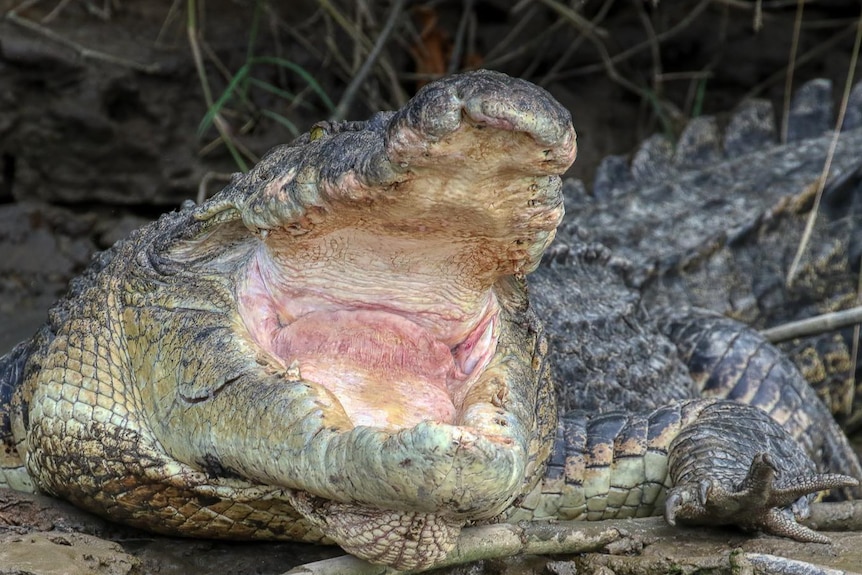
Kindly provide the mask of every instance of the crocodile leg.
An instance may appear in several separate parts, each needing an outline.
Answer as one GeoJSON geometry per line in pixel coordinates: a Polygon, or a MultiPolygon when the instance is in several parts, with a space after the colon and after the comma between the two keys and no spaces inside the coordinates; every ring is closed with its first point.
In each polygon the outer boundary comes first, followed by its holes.
{"type": "MultiPolygon", "coordinates": [[[[704,396],[729,399],[759,408],[767,413],[804,447],[806,453],[816,461],[822,462],[824,470],[848,475],[862,479],[862,467],[845,437],[827,409],[790,360],[757,332],[738,322],[710,312],[681,311],[669,314],[660,323],[660,328],[676,345],[695,382],[699,385],[704,396]]],[[[856,489],[844,492],[845,497],[860,497],[860,491],[856,489]]]]}
{"type": "Polygon", "coordinates": [[[827,489],[857,485],[855,478],[836,474],[821,474],[799,444],[762,410],[736,402],[716,399],[696,399],[673,403],[645,414],[614,412],[596,415],[574,410],[559,421],[553,452],[547,464],[547,471],[539,484],[513,507],[505,520],[515,522],[527,519],[572,519],[593,520],[654,515],[666,505],[665,516],[673,525],[676,521],[718,525],[731,524],[810,541],[824,541],[823,537],[796,523],[796,518],[805,515],[809,495],[827,489]]]}
{"type": "Polygon", "coordinates": [[[800,524],[796,520],[808,517],[810,496],[822,490],[859,485],[856,481],[846,475],[817,473],[814,463],[776,421],[759,409],[729,401],[720,401],[703,410],[695,423],[681,431],[671,444],[669,456],[669,475],[674,487],[669,490],[665,507],[665,517],[670,524],[681,522],[697,524],[734,524],[747,529],[757,529],[803,541],[829,543],[829,539],[800,524]]]}
{"type": "Polygon", "coordinates": [[[803,540],[826,542],[825,538],[796,523],[796,518],[806,517],[811,495],[822,489],[845,487],[843,494],[848,497],[859,496],[858,482],[842,482],[839,475],[817,474],[812,460],[821,462],[823,470],[862,478],[859,462],[834,420],[790,360],[756,332],[737,322],[716,314],[683,311],[668,314],[659,327],[676,345],[684,362],[705,396],[728,399],[748,406],[748,420],[737,416],[744,410],[742,405],[727,404],[711,409],[696,424],[682,431],[672,446],[669,466],[674,488],[669,491],[665,514],[671,524],[677,519],[699,523],[733,523],[803,540]]]}

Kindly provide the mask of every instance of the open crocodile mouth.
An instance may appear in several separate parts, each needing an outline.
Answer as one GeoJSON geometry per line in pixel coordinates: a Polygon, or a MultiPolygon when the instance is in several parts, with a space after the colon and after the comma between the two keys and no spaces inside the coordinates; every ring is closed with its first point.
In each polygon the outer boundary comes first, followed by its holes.
{"type": "Polygon", "coordinates": [[[500,336],[502,303],[495,285],[503,278],[522,275],[536,267],[563,214],[560,174],[572,163],[577,147],[569,116],[549,95],[526,83],[487,73],[482,83],[451,81],[429,85],[398,113],[381,113],[362,125],[323,123],[258,169],[268,178],[242,212],[243,222],[261,239],[238,287],[239,310],[243,323],[267,362],[327,389],[354,425],[393,430],[412,427],[423,421],[462,425],[466,397],[493,358],[500,336]]]}
{"type": "MultiPolygon", "coordinates": [[[[266,228],[239,290],[240,313],[253,339],[279,368],[297,370],[301,379],[326,387],[354,425],[393,430],[412,427],[424,421],[458,425],[470,391],[494,356],[500,332],[501,304],[493,286],[502,278],[532,271],[552,237],[563,213],[559,178],[551,175],[574,156],[574,133],[562,134],[555,148],[530,131],[517,129],[518,116],[500,118],[469,110],[469,104],[456,103],[458,114],[446,128],[430,135],[397,115],[390,119],[380,158],[387,170],[382,182],[349,171],[332,180],[314,182],[317,189],[324,189],[325,202],[316,197],[298,222],[266,228]]],[[[297,170],[270,185],[270,190],[297,184],[297,170]]]]}

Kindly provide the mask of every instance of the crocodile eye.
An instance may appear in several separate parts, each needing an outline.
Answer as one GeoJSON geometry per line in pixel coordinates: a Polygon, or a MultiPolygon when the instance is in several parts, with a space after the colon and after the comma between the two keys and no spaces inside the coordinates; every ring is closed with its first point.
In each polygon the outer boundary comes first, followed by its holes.
{"type": "Polygon", "coordinates": [[[326,129],[320,125],[316,125],[311,128],[310,133],[310,141],[314,141],[326,135],[326,129]]]}

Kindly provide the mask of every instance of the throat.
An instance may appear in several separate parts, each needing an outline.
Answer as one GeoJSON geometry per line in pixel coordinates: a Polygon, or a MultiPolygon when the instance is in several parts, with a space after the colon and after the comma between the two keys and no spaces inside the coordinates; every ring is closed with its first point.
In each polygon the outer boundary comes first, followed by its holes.
{"type": "Polygon", "coordinates": [[[456,411],[449,389],[451,383],[459,380],[459,372],[450,349],[417,325],[402,317],[382,311],[341,311],[333,312],[311,312],[278,332],[273,343],[277,356],[299,362],[302,378],[323,385],[336,396],[355,425],[366,425],[390,428],[411,427],[424,420],[453,423],[456,411]]]}
{"type": "Polygon", "coordinates": [[[433,285],[411,285],[411,297],[386,297],[387,291],[397,288],[401,282],[382,283],[372,298],[360,298],[361,290],[344,298],[345,291],[337,288],[325,289],[320,281],[304,282],[294,274],[290,283],[280,281],[284,274],[274,274],[266,259],[252,262],[238,286],[240,315],[251,339],[277,365],[298,367],[302,381],[325,387],[341,405],[353,424],[391,430],[412,427],[425,420],[456,425],[460,406],[469,389],[486,367],[496,348],[498,304],[492,290],[488,289],[478,308],[465,309],[438,294],[433,285]]]}

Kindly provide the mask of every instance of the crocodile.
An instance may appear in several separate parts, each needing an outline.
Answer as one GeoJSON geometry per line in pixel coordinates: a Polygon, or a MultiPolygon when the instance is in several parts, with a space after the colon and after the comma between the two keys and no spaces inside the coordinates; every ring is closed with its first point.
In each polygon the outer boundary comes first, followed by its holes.
{"type": "Polygon", "coordinates": [[[200,206],[189,202],[100,253],[49,313],[47,325],[0,360],[0,486],[52,494],[115,521],[165,534],[230,539],[279,539],[338,544],[353,555],[400,569],[427,569],[446,557],[463,526],[504,521],[630,517],[664,513],[669,523],[726,524],[822,543],[826,537],[798,523],[815,495],[830,488],[858,498],[862,470],[840,429],[789,359],[750,328],[731,319],[696,309],[648,310],[625,280],[624,265],[602,245],[589,242],[548,250],[565,211],[561,175],[576,158],[576,138],[570,114],[540,87],[495,72],[475,71],[429,83],[399,111],[378,113],[365,122],[320,122],[296,141],[271,150],[259,164],[200,206]]]}
{"type": "MultiPolygon", "coordinates": [[[[862,147],[862,82],[851,90],[839,137],[832,152],[834,119],[831,82],[820,79],[807,82],[794,95],[787,118],[787,142],[780,144],[772,104],[766,100],[746,100],[731,114],[723,129],[717,117],[703,116],[690,121],[674,146],[663,134],[648,138],[631,157],[610,155],[600,164],[592,190],[575,180],[567,181],[567,201],[573,208],[557,234],[564,242],[599,241],[628,261],[625,282],[640,292],[645,306],[691,305],[711,309],[760,329],[857,305],[862,222],[862,169],[858,152],[862,147]],[[810,217],[814,225],[793,279],[790,270],[810,217]],[[819,202],[816,198],[821,176],[827,178],[819,202]],[[822,174],[827,156],[831,158],[829,174],[822,174]]],[[[853,329],[798,340],[782,345],[849,433],[862,429],[862,389],[857,389],[853,329]]]]}

